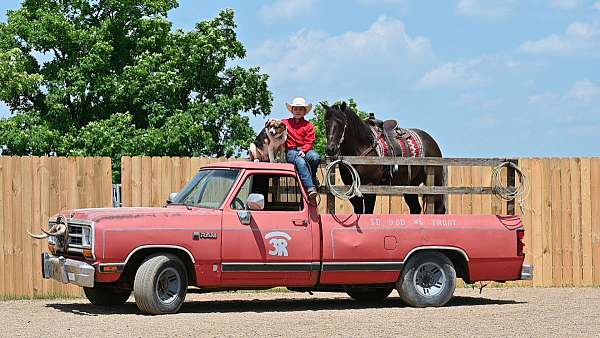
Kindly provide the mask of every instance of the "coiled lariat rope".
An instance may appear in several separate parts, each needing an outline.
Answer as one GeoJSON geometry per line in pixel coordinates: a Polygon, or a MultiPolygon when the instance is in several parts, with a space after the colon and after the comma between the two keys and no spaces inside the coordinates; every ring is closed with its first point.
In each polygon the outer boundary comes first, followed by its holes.
{"type": "Polygon", "coordinates": [[[505,161],[492,169],[492,190],[494,195],[506,201],[516,200],[519,205],[521,212],[525,212],[525,199],[529,190],[529,186],[527,177],[514,162],[505,161]],[[509,167],[515,170],[519,179],[520,183],[519,185],[514,187],[506,185],[502,182],[501,175],[501,171],[503,167],[509,168],[509,167]]]}
{"type": "Polygon", "coordinates": [[[363,205],[363,212],[365,212],[365,204],[362,192],[360,191],[361,181],[360,176],[356,169],[349,162],[342,160],[338,159],[333,161],[327,165],[325,175],[325,180],[327,188],[331,194],[338,198],[345,200],[349,200],[355,197],[361,198],[363,205]],[[349,171],[351,176],[352,182],[349,187],[346,191],[337,190],[335,187],[335,182],[332,182],[331,179],[333,175],[330,175],[331,171],[335,169],[336,165],[345,166],[349,171]]]}

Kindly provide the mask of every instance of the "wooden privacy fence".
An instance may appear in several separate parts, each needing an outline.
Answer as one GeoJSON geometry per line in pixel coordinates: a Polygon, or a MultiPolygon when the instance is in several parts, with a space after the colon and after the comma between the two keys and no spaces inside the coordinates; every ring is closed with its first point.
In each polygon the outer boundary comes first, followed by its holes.
{"type": "MultiPolygon", "coordinates": [[[[0,157],[0,298],[26,297],[60,295],[80,295],[80,288],[41,279],[40,253],[46,249],[46,241],[32,240],[26,233],[27,228],[39,233],[39,226],[46,226],[47,218],[63,209],[90,207],[111,207],[111,162],[109,158],[4,157],[0,157]]],[[[521,215],[526,229],[526,261],[536,266],[532,286],[565,286],[600,285],[600,158],[519,158],[519,166],[529,178],[531,186],[525,210],[521,215]]],[[[123,157],[122,169],[123,206],[162,206],[170,192],[177,192],[203,165],[220,160],[211,158],[123,157]]],[[[454,214],[507,214],[506,203],[499,203],[493,195],[452,195],[448,197],[448,212],[454,214]]],[[[491,186],[491,167],[448,167],[448,187],[491,186]]],[[[409,212],[401,196],[379,196],[374,211],[380,214],[409,212]]],[[[349,202],[336,200],[336,213],[352,213],[352,207],[349,202]]],[[[325,212],[326,198],[322,195],[321,212],[325,212]]],[[[515,207],[516,214],[521,214],[520,208],[515,207]]],[[[323,171],[318,176],[323,179],[323,171]]]]}
{"type": "Polygon", "coordinates": [[[75,157],[71,158],[47,157],[0,157],[0,298],[43,297],[59,295],[66,296],[77,296],[81,294],[81,288],[60,283],[42,278],[41,253],[47,250],[47,240],[34,240],[27,235],[26,229],[39,234],[41,226],[46,226],[49,217],[63,209],[90,207],[111,207],[111,163],[110,158],[75,157]]]}
{"type": "MultiPolygon", "coordinates": [[[[518,165],[529,178],[530,188],[524,214],[517,206],[514,211],[522,217],[526,232],[526,262],[535,265],[534,280],[523,284],[539,286],[567,286],[600,285],[600,158],[521,158],[518,165]]],[[[123,157],[122,165],[123,206],[163,206],[170,192],[177,192],[203,165],[219,160],[204,158],[177,158],[123,157]]],[[[473,194],[449,195],[447,209],[450,214],[508,214],[507,205],[492,195],[473,194]]],[[[488,166],[450,166],[448,170],[448,187],[491,186],[492,169],[488,166]]],[[[374,212],[379,214],[396,213],[408,213],[408,209],[401,196],[378,196],[374,212]]],[[[336,213],[351,213],[353,209],[348,201],[335,200],[336,213]]],[[[326,212],[326,198],[323,193],[319,207],[321,212],[326,212]]],[[[318,176],[323,183],[323,169],[318,176]]],[[[506,169],[502,175],[507,180],[506,169]]],[[[342,184],[337,174],[337,184],[342,184]]]]}

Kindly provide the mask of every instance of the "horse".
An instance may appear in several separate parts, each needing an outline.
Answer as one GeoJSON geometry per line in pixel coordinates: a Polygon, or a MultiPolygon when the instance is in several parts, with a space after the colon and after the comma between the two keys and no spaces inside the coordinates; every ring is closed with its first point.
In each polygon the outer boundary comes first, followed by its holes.
{"type": "MultiPolygon", "coordinates": [[[[379,156],[377,152],[378,137],[372,127],[363,120],[344,102],[330,106],[323,102],[321,104],[325,111],[325,122],[327,141],[326,152],[328,156],[379,156]]],[[[390,174],[391,166],[379,165],[355,165],[362,184],[371,185],[383,185],[388,184],[410,186],[416,186],[426,182],[426,174],[423,166],[399,166],[390,174]]],[[[435,140],[425,131],[418,129],[408,129],[420,138],[422,145],[422,152],[425,157],[443,157],[440,148],[435,140]]],[[[372,214],[375,206],[376,194],[363,194],[363,200],[357,196],[350,199],[356,214],[366,213],[372,214]]],[[[417,194],[403,194],[411,214],[420,214],[422,210],[417,194]]],[[[436,214],[444,214],[446,210],[443,195],[434,195],[434,210],[436,214]]],[[[434,171],[434,186],[443,186],[444,174],[442,166],[435,166],[434,171]]],[[[341,165],[340,170],[342,181],[347,185],[352,183],[350,171],[345,167],[341,165]]]]}

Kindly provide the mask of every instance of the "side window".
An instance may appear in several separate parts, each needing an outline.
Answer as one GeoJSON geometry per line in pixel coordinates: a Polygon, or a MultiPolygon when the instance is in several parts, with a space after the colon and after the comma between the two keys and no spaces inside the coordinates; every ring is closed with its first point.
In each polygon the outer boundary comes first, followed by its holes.
{"type": "Polygon", "coordinates": [[[303,198],[299,183],[295,177],[293,176],[266,174],[254,174],[247,177],[245,181],[231,205],[231,209],[240,210],[245,208],[244,204],[251,193],[255,193],[262,194],[265,198],[265,206],[264,210],[269,211],[299,211],[303,209],[303,198]]]}

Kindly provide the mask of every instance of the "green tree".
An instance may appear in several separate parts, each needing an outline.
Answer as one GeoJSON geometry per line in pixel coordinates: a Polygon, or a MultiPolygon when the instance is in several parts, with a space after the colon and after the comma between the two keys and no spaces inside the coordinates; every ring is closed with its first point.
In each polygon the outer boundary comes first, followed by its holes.
{"type": "Polygon", "coordinates": [[[267,86],[268,76],[256,69],[229,65],[245,57],[245,47],[237,40],[233,10],[224,10],[211,20],[199,22],[193,31],[173,30],[166,13],[178,5],[176,0],[24,0],[20,9],[7,12],[7,22],[0,22],[0,100],[7,103],[14,116],[0,121],[0,145],[7,145],[14,154],[46,154],[52,151],[60,155],[110,156],[119,164],[121,155],[182,156],[229,156],[250,142],[255,135],[249,123],[249,115],[268,115],[271,109],[272,95],[267,86]]]}
{"type": "MultiPolygon", "coordinates": [[[[315,145],[315,149],[318,153],[322,155],[326,154],[327,137],[326,133],[325,122],[325,113],[326,113],[321,104],[317,104],[314,111],[314,117],[310,121],[315,126],[316,140],[315,145]]],[[[348,106],[354,111],[362,118],[367,118],[369,114],[368,112],[360,110],[357,103],[354,99],[350,98],[347,102],[348,106]]],[[[333,104],[341,104],[342,101],[337,101],[333,104]]]]}

